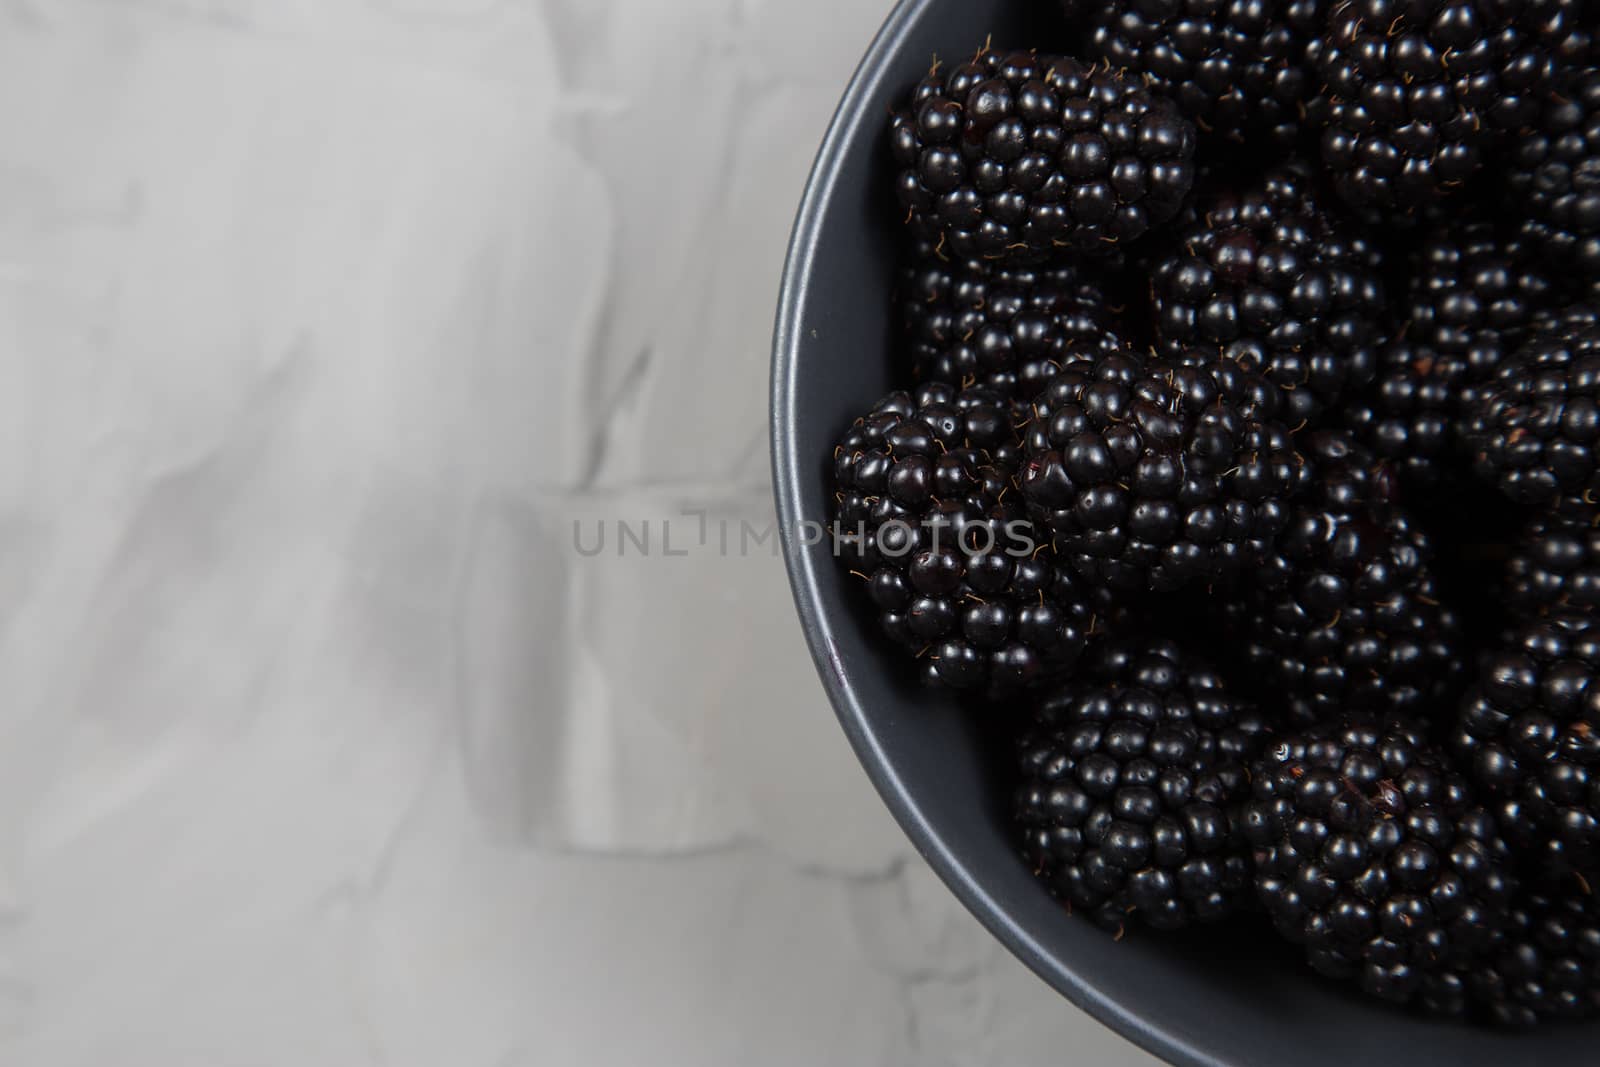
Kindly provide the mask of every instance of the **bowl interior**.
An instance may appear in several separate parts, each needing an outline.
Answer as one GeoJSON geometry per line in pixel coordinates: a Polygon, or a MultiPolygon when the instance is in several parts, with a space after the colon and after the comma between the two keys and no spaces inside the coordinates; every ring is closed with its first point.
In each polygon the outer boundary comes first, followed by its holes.
{"type": "Polygon", "coordinates": [[[1136,931],[1120,942],[1061,910],[1018,859],[990,768],[969,718],[895,669],[825,541],[808,545],[804,524],[829,520],[825,462],[842,430],[889,387],[896,216],[885,149],[886,109],[927,71],[933,56],[957,62],[991,35],[997,49],[1011,42],[1047,43],[1049,30],[1025,10],[1045,8],[1042,0],[902,0],[871,49],[848,91],[819,159],[797,223],[780,307],[773,379],[774,468],[784,546],[800,614],[826,689],[863,764],[907,834],[957,895],[1022,960],[1073,1001],[1152,1052],[1181,1064],[1256,1065],[1414,1062],[1483,1065],[1596,1062],[1600,1027],[1555,1028],[1529,1035],[1504,1035],[1418,1019],[1376,1005],[1307,973],[1294,952],[1269,936],[1239,936],[1237,927],[1172,936],[1136,931]]]}

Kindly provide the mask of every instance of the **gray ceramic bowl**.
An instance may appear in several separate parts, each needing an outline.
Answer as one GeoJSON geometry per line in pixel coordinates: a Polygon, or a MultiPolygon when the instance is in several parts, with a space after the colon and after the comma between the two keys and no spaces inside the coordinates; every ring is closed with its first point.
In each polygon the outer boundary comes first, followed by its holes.
{"type": "Polygon", "coordinates": [[[885,149],[886,109],[927,71],[931,56],[960,57],[993,33],[996,46],[1045,40],[1026,14],[1048,0],[901,0],[874,42],[846,93],[817,160],[794,230],[778,315],[772,381],[772,443],[776,493],[786,559],[801,620],[828,695],[863,766],[913,843],[964,904],[1026,964],[1078,1006],[1158,1056],[1178,1064],[1277,1067],[1288,1065],[1447,1064],[1453,1067],[1600,1063],[1600,1027],[1558,1028],[1521,1037],[1420,1020],[1373,1004],[1309,975],[1293,953],[1268,936],[1243,944],[1214,930],[1173,937],[1139,933],[1118,942],[1055,904],[1018,858],[980,743],[958,709],[899,673],[826,545],[805,545],[802,523],[828,521],[827,467],[833,444],[852,420],[890,387],[890,290],[894,266],[894,210],[885,149]]]}

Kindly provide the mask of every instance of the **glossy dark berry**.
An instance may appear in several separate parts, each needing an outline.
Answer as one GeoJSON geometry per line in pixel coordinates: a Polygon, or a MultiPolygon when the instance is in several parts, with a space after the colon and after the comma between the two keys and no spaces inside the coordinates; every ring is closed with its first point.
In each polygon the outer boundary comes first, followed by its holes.
{"type": "Polygon", "coordinates": [[[1311,489],[1292,507],[1285,531],[1241,597],[1229,601],[1225,611],[1245,662],[1252,668],[1267,712],[1278,710],[1289,723],[1304,725],[1350,713],[1447,717],[1462,680],[1465,656],[1458,619],[1443,600],[1430,566],[1431,542],[1406,514],[1390,502],[1390,477],[1344,433],[1325,432],[1311,435],[1302,445],[1310,469],[1311,489]]]}
{"type": "Polygon", "coordinates": [[[1537,248],[1493,223],[1470,221],[1444,227],[1428,235],[1410,265],[1412,280],[1402,312],[1407,339],[1444,355],[1463,359],[1470,379],[1481,380],[1497,368],[1508,351],[1515,349],[1538,314],[1551,308],[1558,299],[1558,289],[1537,248]]]}
{"type": "Polygon", "coordinates": [[[1288,515],[1288,499],[1303,482],[1303,464],[1282,424],[1272,418],[1278,390],[1226,359],[1206,367],[1180,365],[1127,353],[1065,368],[1032,402],[1021,485],[1031,513],[1051,536],[1060,558],[1096,587],[1130,591],[1178,589],[1192,582],[1223,581],[1260,562],[1269,552],[1288,515]]]}
{"type": "Polygon", "coordinates": [[[1589,894],[1556,894],[1529,892],[1521,894],[1512,907],[1503,942],[1469,978],[1475,1008],[1489,1021],[1502,1027],[1527,1028],[1546,1021],[1584,1021],[1600,1017],[1600,900],[1589,894]]]}
{"type": "Polygon", "coordinates": [[[913,370],[917,380],[983,385],[1026,398],[1036,394],[1056,371],[1070,362],[1122,350],[1114,315],[1100,286],[1084,279],[1089,272],[1078,266],[1010,267],[977,261],[948,262],[926,252],[902,272],[897,297],[913,370]]]}
{"type": "Polygon", "coordinates": [[[1321,155],[1341,196],[1351,205],[1377,216],[1394,217],[1437,206],[1441,200],[1463,188],[1494,152],[1498,133],[1521,128],[1537,116],[1541,94],[1553,83],[1557,62],[1531,22],[1531,0],[1335,0],[1329,7],[1325,32],[1309,49],[1310,61],[1322,85],[1309,110],[1322,127],[1321,155]]]}
{"type": "Polygon", "coordinates": [[[1515,500],[1527,504],[1547,504],[1562,496],[1582,496],[1592,502],[1600,502],[1600,451],[1600,325],[1582,325],[1584,314],[1574,312],[1546,319],[1517,354],[1500,367],[1491,380],[1473,391],[1462,427],[1477,473],[1515,500]]]}
{"type": "Polygon", "coordinates": [[[1509,208],[1525,217],[1523,234],[1565,263],[1591,276],[1600,277],[1600,70],[1594,70],[1576,84],[1550,96],[1536,122],[1513,142],[1507,180],[1510,190],[1509,208]]]}
{"type": "Polygon", "coordinates": [[[1014,804],[1026,858],[1055,894],[1108,929],[1118,930],[1134,919],[1163,930],[1227,917],[1249,896],[1249,867],[1232,808],[1249,793],[1247,767],[1263,741],[1264,729],[1254,710],[1230,697],[1216,672],[1168,643],[1108,644],[1075,678],[1047,695],[1019,747],[1022,780],[1014,804]]]}
{"type": "Polygon", "coordinates": [[[1308,962],[1323,975],[1355,982],[1370,995],[1448,1015],[1462,1015],[1471,1008],[1467,978],[1503,938],[1516,881],[1509,851],[1488,812],[1473,804],[1467,784],[1417,725],[1350,719],[1272,741],[1253,769],[1253,796],[1244,819],[1245,833],[1254,850],[1256,890],[1268,915],[1281,935],[1304,947],[1308,962]]]}
{"type": "Polygon", "coordinates": [[[1543,334],[1572,335],[1586,334],[1591,329],[1600,328],[1600,280],[1594,280],[1581,287],[1577,303],[1545,309],[1534,316],[1528,336],[1543,334]]]}
{"type": "Polygon", "coordinates": [[[1527,622],[1500,647],[1482,660],[1475,683],[1463,703],[1452,745],[1485,797],[1492,800],[1506,836],[1539,869],[1556,873],[1600,871],[1600,627],[1600,620],[1582,617],[1555,617],[1527,622]]]}
{"type": "Polygon", "coordinates": [[[1543,615],[1593,615],[1600,610],[1600,510],[1575,501],[1532,519],[1517,543],[1507,566],[1505,593],[1506,605],[1523,620],[1543,615]]]}
{"type": "Polygon", "coordinates": [[[1027,520],[1015,482],[1019,460],[1021,413],[1009,400],[990,391],[929,384],[912,393],[893,392],[853,426],[835,450],[833,476],[840,565],[863,582],[884,630],[907,653],[921,660],[928,681],[951,688],[996,693],[1011,692],[1071,670],[1095,631],[1117,615],[1109,594],[1094,590],[1057,563],[1027,520]]]}
{"type": "Polygon", "coordinates": [[[1296,163],[1275,169],[1244,193],[1225,191],[1196,206],[1196,220],[1178,230],[1174,247],[1154,266],[1152,285],[1157,333],[1164,353],[1175,357],[1210,359],[1221,354],[1262,372],[1287,393],[1286,419],[1292,426],[1316,416],[1373,378],[1385,304],[1379,251],[1364,237],[1348,230],[1316,203],[1309,171],[1296,163]]]}
{"type": "Polygon", "coordinates": [[[1375,384],[1345,407],[1343,421],[1380,460],[1399,471],[1411,487],[1434,490],[1456,467],[1461,448],[1457,431],[1470,389],[1493,375],[1508,354],[1521,344],[1534,318],[1556,299],[1556,288],[1524,241],[1503,236],[1494,225],[1480,221],[1444,227],[1429,236],[1408,263],[1410,285],[1395,317],[1401,322],[1397,337],[1381,350],[1375,384]]]}
{"type": "Polygon", "coordinates": [[[986,51],[949,71],[935,69],[915,90],[907,106],[892,115],[891,138],[900,200],[916,233],[950,258],[1038,262],[1060,253],[1106,254],[1137,238],[1177,214],[1194,180],[1195,129],[1172,104],[1147,90],[1136,78],[1071,59],[1024,52],[1005,54],[986,51]]]}
{"type": "Polygon", "coordinates": [[[1575,81],[1600,61],[1596,32],[1600,27],[1600,11],[1593,0],[1519,0],[1507,9],[1515,15],[1527,32],[1533,35],[1534,45],[1556,65],[1554,92],[1567,91],[1575,81]]]}
{"type": "Polygon", "coordinates": [[[1344,410],[1341,420],[1355,437],[1379,462],[1392,466],[1409,485],[1430,489],[1441,484],[1458,444],[1457,429],[1461,406],[1469,382],[1466,360],[1398,339],[1382,347],[1375,383],[1344,410]]]}
{"type": "Polygon", "coordinates": [[[1173,100],[1205,133],[1240,141],[1259,134],[1286,144],[1298,134],[1302,105],[1312,87],[1304,60],[1307,42],[1320,30],[1320,0],[1294,0],[1287,4],[1261,0],[1113,0],[1094,11],[1091,45],[1094,55],[1145,79],[1152,89],[1173,100]]]}

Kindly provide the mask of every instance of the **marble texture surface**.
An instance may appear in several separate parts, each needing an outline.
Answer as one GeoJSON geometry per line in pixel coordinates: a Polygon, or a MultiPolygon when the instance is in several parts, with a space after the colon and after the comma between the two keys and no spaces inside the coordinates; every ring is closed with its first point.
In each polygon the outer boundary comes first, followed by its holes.
{"type": "Polygon", "coordinates": [[[0,0],[0,812],[0,1062],[28,1067],[330,1065],[1150,1064],[1150,1060],[1056,997],[990,940],[917,859],[877,802],[834,724],[803,648],[772,544],[721,552],[718,531],[770,523],[764,407],[770,325],[783,247],[804,175],[839,90],[887,5],[873,0],[0,0]],[[575,552],[572,532],[651,522],[653,555],[575,552]],[[659,551],[665,523],[684,556],[659,551]]]}

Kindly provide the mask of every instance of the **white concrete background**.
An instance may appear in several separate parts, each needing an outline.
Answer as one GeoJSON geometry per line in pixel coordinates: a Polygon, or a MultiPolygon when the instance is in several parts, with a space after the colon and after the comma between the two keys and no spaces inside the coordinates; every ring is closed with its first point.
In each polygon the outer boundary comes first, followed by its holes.
{"type": "Polygon", "coordinates": [[[29,1066],[220,1067],[351,1065],[1149,1064],[1149,1060],[1050,993],[992,942],[913,856],[846,751],[803,651],[779,564],[770,556],[584,560],[571,549],[570,525],[708,512],[711,520],[769,519],[764,407],[769,330],[783,246],[805,171],[842,84],[887,5],[849,0],[0,0],[0,1064],[29,1066]]]}

